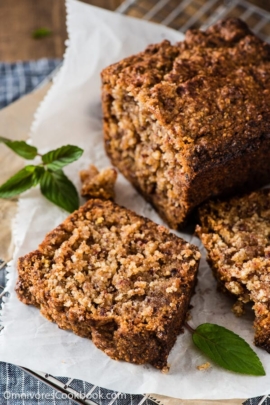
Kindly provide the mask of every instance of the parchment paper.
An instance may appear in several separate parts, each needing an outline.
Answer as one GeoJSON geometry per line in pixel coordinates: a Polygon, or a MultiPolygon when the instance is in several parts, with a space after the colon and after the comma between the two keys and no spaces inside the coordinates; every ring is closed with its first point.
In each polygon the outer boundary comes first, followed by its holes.
{"type": "MultiPolygon", "coordinates": [[[[16,265],[11,265],[8,286],[10,296],[6,301],[0,319],[5,328],[0,335],[0,360],[58,375],[82,379],[107,388],[132,393],[156,393],[184,399],[207,399],[246,398],[269,393],[270,371],[269,354],[254,347],[268,372],[266,377],[246,377],[225,371],[215,366],[204,372],[196,370],[196,366],[207,361],[193,346],[190,334],[186,332],[180,336],[169,357],[171,368],[170,373],[165,375],[149,366],[139,366],[112,360],[94,346],[91,341],[79,337],[70,332],[64,331],[42,317],[37,309],[20,303],[14,292],[16,277],[16,265]]],[[[99,74],[102,68],[124,57],[144,49],[146,45],[167,38],[173,42],[183,39],[181,34],[164,27],[115,14],[72,0],[68,0],[68,29],[70,39],[63,66],[53,86],[37,113],[32,132],[32,141],[42,152],[69,143],[81,146],[85,151],[81,160],[67,167],[66,172],[79,188],[78,171],[92,163],[101,168],[108,166],[109,162],[103,150],[100,100],[100,81],[99,74]]],[[[251,311],[241,319],[235,318],[230,309],[232,302],[229,298],[217,292],[215,282],[205,260],[205,251],[201,248],[203,254],[196,293],[192,300],[193,307],[191,325],[195,326],[204,322],[214,322],[234,330],[251,344],[253,340],[252,315],[251,311]]],[[[45,200],[40,194],[38,188],[22,195],[19,202],[18,212],[14,226],[14,240],[16,248],[14,262],[21,256],[36,248],[46,234],[66,217],[66,213],[45,200]]],[[[118,202],[161,224],[161,219],[121,176],[119,176],[116,193],[118,202]]],[[[200,246],[200,241],[187,231],[178,235],[200,246]]]]}

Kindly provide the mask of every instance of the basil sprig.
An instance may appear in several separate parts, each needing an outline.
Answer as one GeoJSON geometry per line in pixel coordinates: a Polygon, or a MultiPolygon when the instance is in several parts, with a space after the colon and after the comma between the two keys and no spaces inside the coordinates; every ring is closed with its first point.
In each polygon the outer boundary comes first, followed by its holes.
{"type": "Polygon", "coordinates": [[[234,372],[242,374],[258,376],[263,376],[266,374],[263,366],[258,356],[243,338],[231,331],[219,325],[209,323],[205,323],[198,326],[195,330],[187,324],[184,324],[192,334],[192,338],[195,345],[209,358],[221,367],[234,372]]]}
{"type": "Polygon", "coordinates": [[[71,145],[67,145],[59,148],[55,150],[50,151],[45,154],[42,155],[42,161],[47,167],[49,169],[53,171],[56,171],[63,168],[65,166],[80,158],[83,152],[84,151],[76,146],[71,145]]]}
{"type": "Polygon", "coordinates": [[[62,170],[58,170],[54,171],[50,170],[46,170],[40,180],[40,186],[42,194],[49,200],[56,205],[61,207],[65,209],[69,212],[72,212],[79,207],[79,199],[77,191],[75,187],[62,170]]]}
{"type": "Polygon", "coordinates": [[[36,156],[40,156],[41,162],[36,165],[27,165],[13,176],[6,182],[0,186],[0,198],[11,198],[27,190],[40,184],[41,192],[49,201],[71,213],[79,207],[79,198],[77,190],[73,184],[64,173],[62,168],[71,163],[79,159],[83,152],[82,148],[72,145],[66,145],[41,155],[38,151],[36,147],[29,145],[24,141],[13,141],[0,136],[0,143],[3,143],[20,156],[29,160],[33,160],[36,156]]]}
{"type": "Polygon", "coordinates": [[[31,160],[35,158],[37,156],[38,152],[36,147],[29,145],[24,141],[13,141],[3,137],[0,137],[0,143],[4,143],[12,150],[17,154],[22,157],[26,159],[31,160]]]}

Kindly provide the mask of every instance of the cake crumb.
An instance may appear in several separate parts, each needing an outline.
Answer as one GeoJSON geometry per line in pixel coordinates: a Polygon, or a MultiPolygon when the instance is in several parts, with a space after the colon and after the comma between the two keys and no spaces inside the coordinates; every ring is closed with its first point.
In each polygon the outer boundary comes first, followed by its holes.
{"type": "Polygon", "coordinates": [[[117,177],[117,171],[113,168],[107,168],[100,171],[93,165],[90,165],[88,169],[80,172],[80,177],[82,184],[81,195],[87,199],[94,198],[100,198],[104,200],[114,200],[115,195],[114,188],[117,177]]]}
{"type": "Polygon", "coordinates": [[[244,315],[245,313],[244,303],[241,301],[237,300],[233,306],[232,308],[232,312],[233,312],[235,316],[240,317],[244,315]]]}
{"type": "Polygon", "coordinates": [[[192,318],[191,312],[189,310],[186,314],[186,317],[185,322],[187,322],[191,320],[192,318]]]}
{"type": "Polygon", "coordinates": [[[163,374],[168,374],[170,370],[170,366],[168,363],[168,365],[163,367],[161,371],[163,374]]]}
{"type": "Polygon", "coordinates": [[[206,362],[202,364],[197,366],[196,368],[200,371],[204,371],[210,368],[211,366],[212,365],[208,362],[206,362]]]}

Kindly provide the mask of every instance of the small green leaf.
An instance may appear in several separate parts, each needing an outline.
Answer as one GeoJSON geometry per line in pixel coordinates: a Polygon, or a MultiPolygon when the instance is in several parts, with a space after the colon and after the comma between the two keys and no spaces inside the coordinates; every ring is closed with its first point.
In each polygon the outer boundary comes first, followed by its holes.
{"type": "Polygon", "coordinates": [[[62,170],[54,171],[52,172],[48,170],[43,173],[40,183],[41,191],[44,196],[50,201],[69,212],[73,212],[74,210],[78,209],[79,205],[79,199],[77,191],[75,187],[71,181],[67,177],[62,170]]]}
{"type": "Polygon", "coordinates": [[[1,186],[0,187],[0,198],[9,198],[19,194],[25,191],[38,184],[42,175],[44,171],[44,167],[30,165],[25,167],[17,173],[1,186]]]}
{"type": "Polygon", "coordinates": [[[206,323],[198,326],[192,336],[194,344],[213,361],[225,369],[239,373],[244,374],[259,376],[265,375],[265,371],[261,362],[257,355],[245,341],[240,336],[225,328],[215,324],[206,323]]]}
{"type": "Polygon", "coordinates": [[[40,39],[50,36],[52,33],[53,32],[49,29],[45,27],[42,27],[37,29],[32,32],[32,37],[35,39],[40,39]]]}
{"type": "Polygon", "coordinates": [[[36,147],[29,145],[24,141],[13,141],[3,137],[0,137],[0,142],[4,143],[17,154],[26,159],[31,160],[35,158],[38,152],[36,147]]]}
{"type": "Polygon", "coordinates": [[[78,159],[79,159],[82,154],[83,154],[83,150],[80,148],[76,146],[71,145],[67,145],[59,148],[55,150],[49,152],[43,155],[42,158],[43,163],[47,165],[48,169],[53,170],[58,170],[78,159]]]}

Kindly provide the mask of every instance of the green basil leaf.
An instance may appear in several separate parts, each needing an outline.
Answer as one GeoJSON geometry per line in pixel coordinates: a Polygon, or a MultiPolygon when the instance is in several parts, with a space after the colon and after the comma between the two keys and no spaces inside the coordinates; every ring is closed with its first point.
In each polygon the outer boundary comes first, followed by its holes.
{"type": "Polygon", "coordinates": [[[0,137],[0,142],[4,143],[17,154],[26,159],[31,160],[35,158],[38,152],[36,147],[29,145],[24,141],[13,141],[3,137],[0,137]]]}
{"type": "Polygon", "coordinates": [[[0,198],[9,198],[19,194],[25,191],[38,184],[42,175],[44,171],[44,167],[30,165],[25,167],[13,176],[5,183],[0,187],[0,198]]]}
{"type": "Polygon", "coordinates": [[[78,209],[79,205],[79,197],[76,189],[72,182],[69,180],[62,170],[54,171],[50,171],[48,170],[43,173],[40,183],[41,191],[46,198],[53,203],[69,212],[73,212],[74,210],[78,209]]]}
{"type": "Polygon", "coordinates": [[[53,170],[58,170],[78,159],[79,159],[82,154],[83,154],[83,150],[80,148],[76,146],[71,145],[67,145],[59,148],[55,150],[50,151],[42,156],[42,159],[43,163],[47,165],[48,169],[53,170]]]}
{"type": "Polygon", "coordinates": [[[51,35],[52,33],[53,32],[49,29],[45,27],[42,27],[37,29],[32,32],[32,37],[35,39],[41,39],[51,35]]]}
{"type": "Polygon", "coordinates": [[[245,341],[245,340],[233,332],[225,328],[215,324],[206,323],[198,326],[192,336],[194,344],[215,363],[228,370],[243,374],[259,376],[265,375],[265,371],[261,362],[257,355],[245,341]]]}

